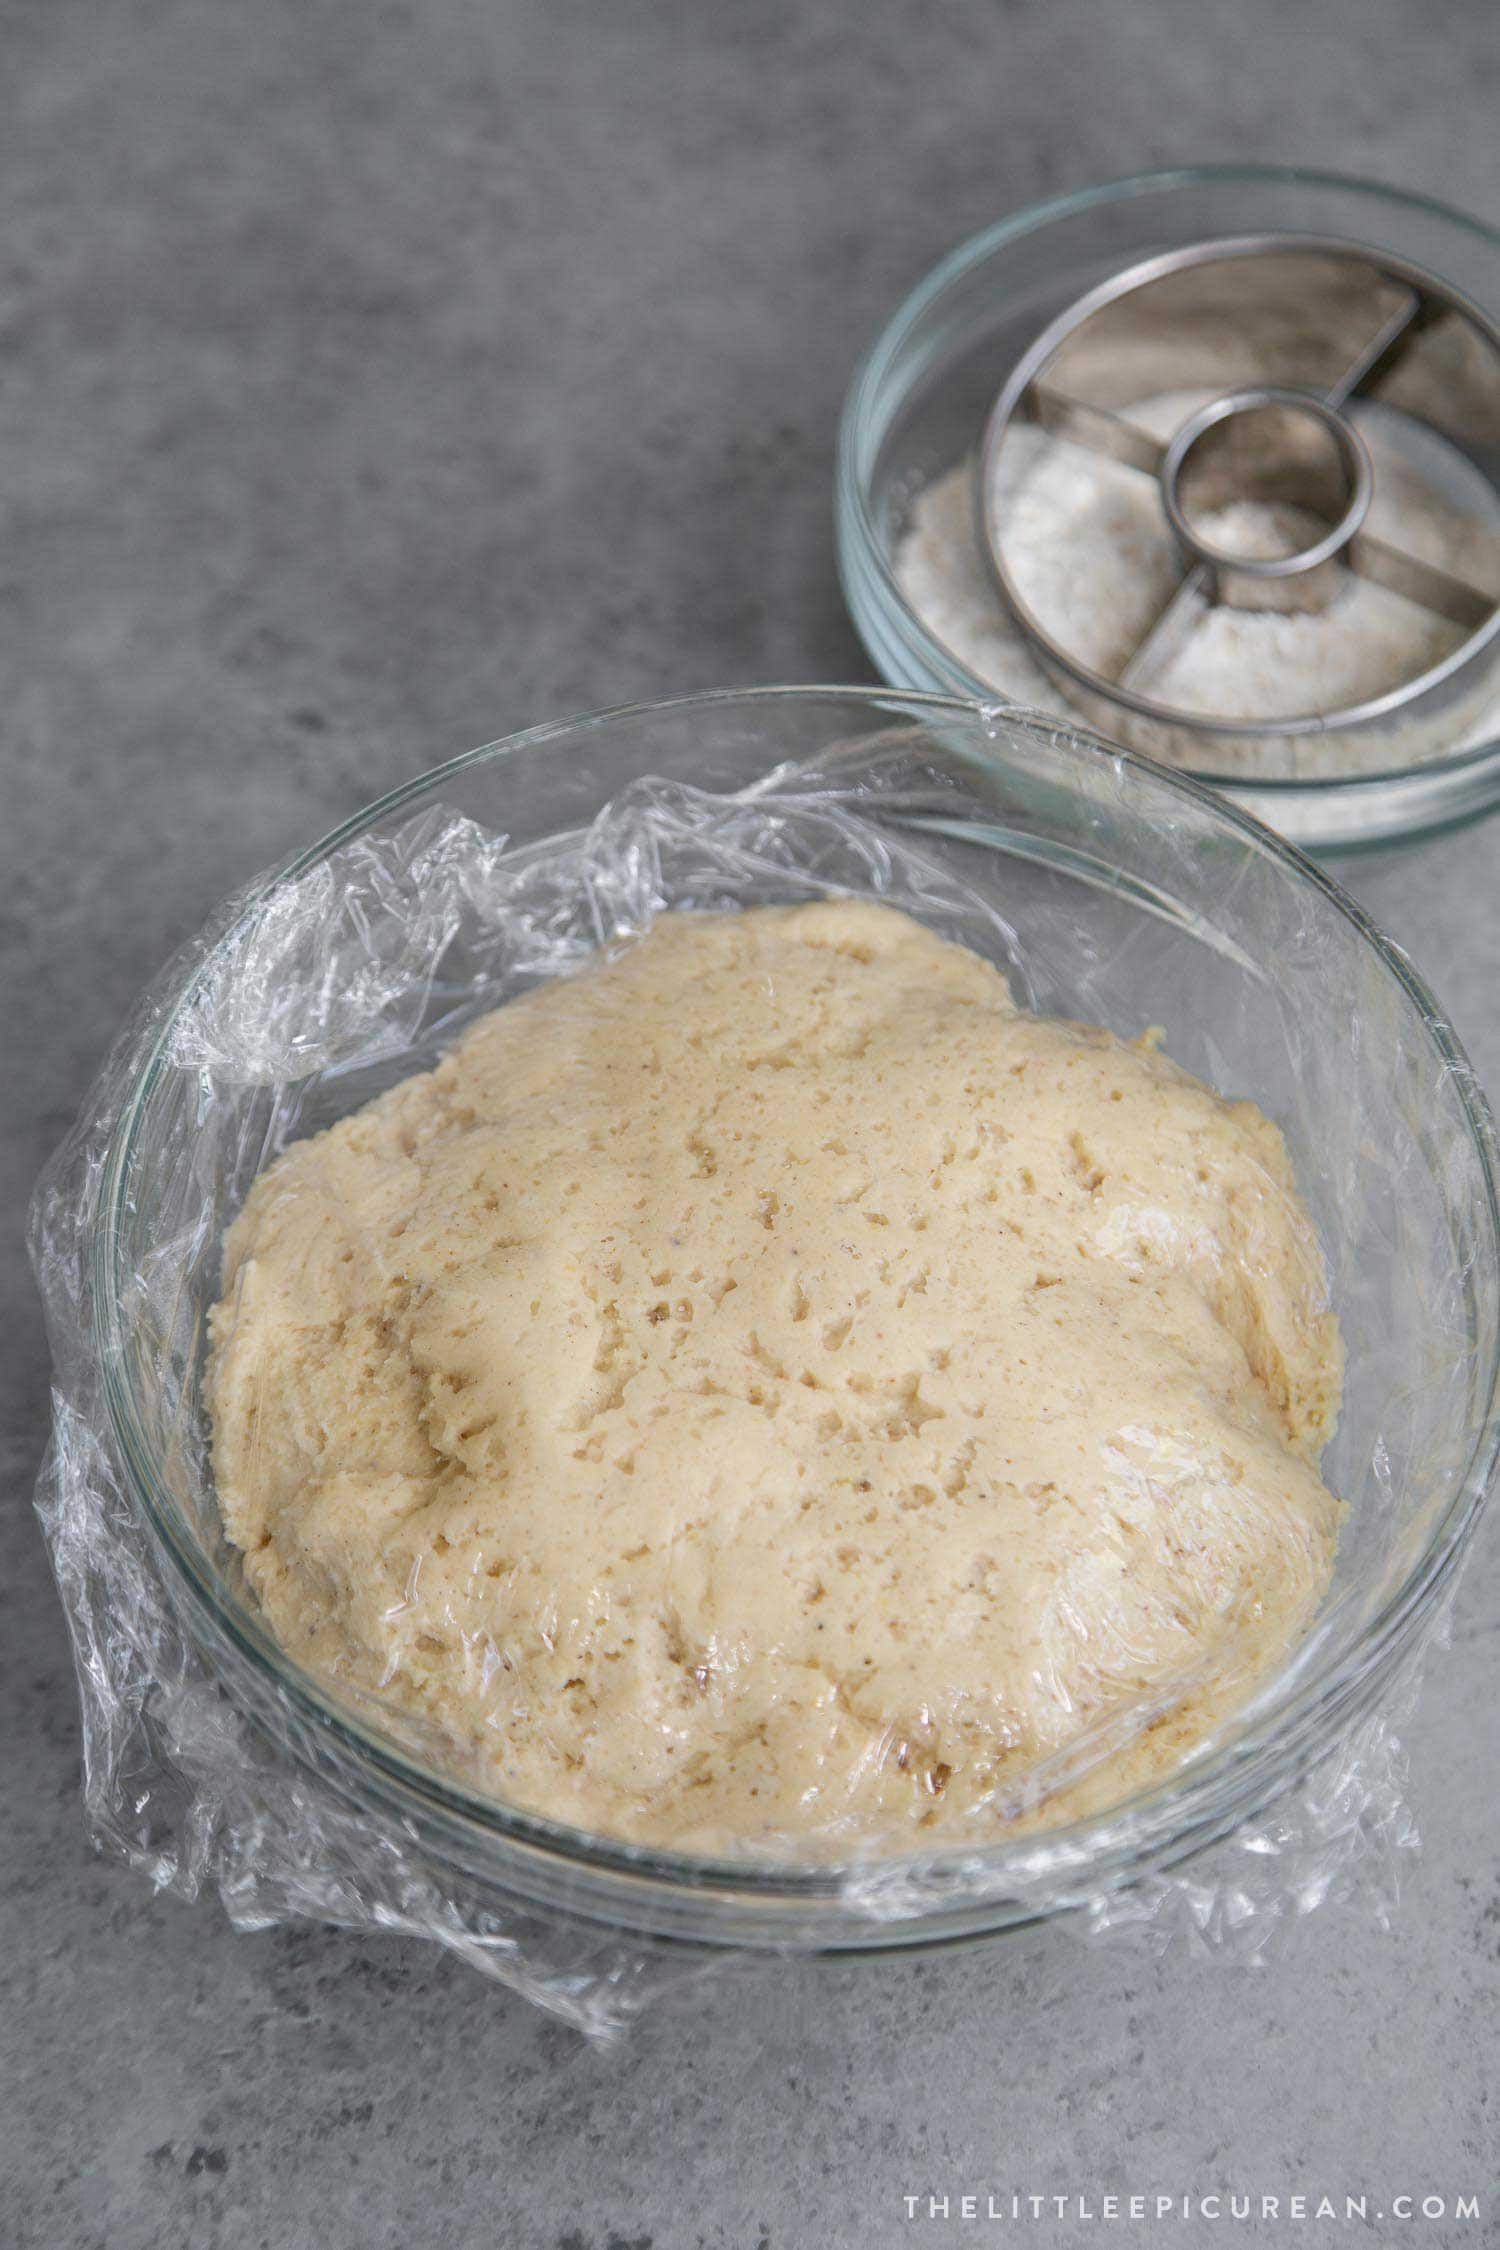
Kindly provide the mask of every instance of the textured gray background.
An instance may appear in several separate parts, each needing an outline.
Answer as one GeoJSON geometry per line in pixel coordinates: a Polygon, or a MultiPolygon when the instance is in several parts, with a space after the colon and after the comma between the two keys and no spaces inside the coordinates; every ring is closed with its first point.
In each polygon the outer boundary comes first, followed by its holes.
{"type": "MultiPolygon", "coordinates": [[[[686,5],[686,0],[0,0],[0,443],[0,752],[5,760],[3,1620],[0,2240],[9,2245],[499,2245],[586,2250],[1002,2239],[1006,2229],[906,2224],[899,2197],[922,2189],[1482,2191],[1496,2172],[1492,2085],[1500,1969],[1496,1755],[1500,1541],[1485,1540],[1411,1737],[1425,1847],[1395,1936],[1324,1918],[1292,1958],[1258,1975],[1084,1951],[1054,1932],[926,1964],[753,1973],[726,2003],[689,1994],[606,2057],[420,1947],[315,1932],[236,1938],[214,1905],[159,1904],[83,1838],[69,1655],[27,1498],[43,1427],[45,1363],[19,1245],[20,1202],[132,993],[228,887],[420,765],[562,710],[718,683],[868,677],[835,590],[829,523],[832,434],[851,360],[902,290],[954,239],[1036,193],[1177,157],[1310,158],[1379,173],[1500,216],[1494,125],[1500,37],[1491,0],[1043,0],[686,5]]],[[[1356,870],[1353,884],[1437,983],[1490,1086],[1500,1086],[1500,824],[1356,870]]],[[[1082,2221],[1029,2229],[1038,2243],[1127,2237],[1082,2221]]],[[[1484,2228],[1409,2227],[1396,2239],[1480,2240],[1484,2228]]]]}

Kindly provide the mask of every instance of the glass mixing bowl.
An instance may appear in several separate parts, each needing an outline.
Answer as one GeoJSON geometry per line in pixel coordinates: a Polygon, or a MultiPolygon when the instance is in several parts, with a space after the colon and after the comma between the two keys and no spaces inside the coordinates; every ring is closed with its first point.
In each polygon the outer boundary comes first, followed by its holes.
{"type": "MultiPolygon", "coordinates": [[[[127,1057],[92,1242],[92,1314],[112,1449],[194,1643],[275,1756],[314,1769],[375,1824],[387,1823],[497,1907],[525,1902],[608,1927],[722,1944],[841,1950],[914,1945],[999,1929],[1073,1906],[1173,1864],[1247,1821],[1374,1709],[1437,1606],[1474,1524],[1496,1457],[1500,1313],[1495,1147],[1489,1115],[1453,1035],[1409,963],[1313,865],[1211,791],[1090,737],[948,700],[875,690],[770,689],[709,695],[574,719],[476,751],[399,788],[230,905],[168,982],[127,1057]],[[476,1794],[431,1765],[378,1710],[352,1707],[289,1661],[267,1634],[221,1536],[203,1429],[200,1381],[223,1227],[282,1135],[325,1123],[432,1056],[462,1022],[510,990],[486,944],[482,887],[419,947],[396,909],[377,924],[351,897],[457,814],[511,853],[588,826],[603,805],[645,775],[717,793],[760,788],[784,761],[812,761],[877,831],[942,863],[1014,933],[1009,963],[1033,1005],[1133,1033],[1159,1023],[1175,1059],[1225,1090],[1251,1094],[1282,1126],[1322,1237],[1349,1354],[1346,1401],[1325,1474],[1351,1505],[1334,1587],[1318,1624],[1286,1672],[1172,1778],[1108,1814],[1047,1834],[857,1868],[698,1858],[581,1833],[476,1794]],[[361,977],[376,962],[380,999],[360,1039],[327,1040],[331,980],[360,1015],[361,977]],[[246,949],[273,970],[277,991],[236,977],[246,949]]],[[[796,893],[769,860],[752,889],[767,900],[796,893]]]]}
{"type": "MultiPolygon", "coordinates": [[[[996,690],[945,647],[915,612],[896,581],[894,556],[916,494],[976,452],[995,396],[1016,361],[1053,318],[1095,285],[1157,252],[1211,237],[1291,232],[1365,242],[1429,270],[1494,317],[1500,310],[1500,233],[1463,213],[1377,183],[1286,168],[1226,166],[1174,170],[1111,182],[1029,207],[960,245],[939,263],[895,312],[854,376],[842,417],[836,477],[836,530],[841,580],[851,617],[880,675],[894,686],[996,701],[996,690]]],[[[1332,852],[1386,844],[1473,819],[1500,801],[1500,739],[1476,747],[1342,778],[1252,780],[1205,749],[1191,769],[1304,848],[1332,852]]]]}

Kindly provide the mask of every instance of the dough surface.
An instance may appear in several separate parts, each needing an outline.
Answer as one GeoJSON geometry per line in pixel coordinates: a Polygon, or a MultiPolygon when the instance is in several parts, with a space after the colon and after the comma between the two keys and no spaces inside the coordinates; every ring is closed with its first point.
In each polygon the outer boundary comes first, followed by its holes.
{"type": "Polygon", "coordinates": [[[479,1020],[438,1066],[283,1154],[255,1184],[228,1238],[207,1389],[222,1518],[273,1633],[309,1669],[395,1706],[460,1776],[520,1806],[600,1832],[688,1848],[830,1853],[966,1842],[1100,1808],[1169,1770],[1297,1643],[1329,1581],[1340,1513],[1316,1468],[1338,1404],[1342,1362],[1318,1249],[1278,1132],[1250,1103],[1225,1101],[1143,1044],[1018,1010],[999,971],[886,906],[840,902],[660,919],[644,938],[479,1020]]]}

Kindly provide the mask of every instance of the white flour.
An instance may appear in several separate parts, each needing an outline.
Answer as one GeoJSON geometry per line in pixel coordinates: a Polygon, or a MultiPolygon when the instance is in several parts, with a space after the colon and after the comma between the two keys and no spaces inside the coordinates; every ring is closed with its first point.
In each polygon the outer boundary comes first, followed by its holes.
{"type": "MultiPolygon", "coordinates": [[[[1181,574],[1156,484],[1137,472],[1021,425],[1005,446],[1002,497],[1010,529],[1006,552],[1018,592],[1054,639],[1106,674],[1120,666],[1167,601],[1181,574]]],[[[1182,708],[1251,722],[1337,708],[1381,694],[1436,664],[1464,638],[1461,627],[1348,573],[1331,606],[1318,613],[1210,610],[1148,685],[1153,698],[1182,708]]],[[[920,621],[961,662],[1002,697],[1069,717],[1073,711],[1060,687],[1037,665],[994,588],[975,528],[972,466],[967,461],[923,488],[913,505],[894,560],[898,584],[920,621]]],[[[1475,570],[1484,529],[1438,500],[1365,429],[1378,471],[1368,530],[1460,576],[1475,570]]],[[[1460,741],[1431,727],[1362,740],[1356,735],[1306,739],[1280,754],[1282,772],[1354,772],[1487,742],[1500,730],[1500,705],[1491,698],[1483,710],[1465,716],[1460,741]]],[[[1210,535],[1242,552],[1263,544],[1297,512],[1242,501],[1205,523],[1210,535]]],[[[1131,406],[1130,418],[1165,438],[1206,395],[1186,392],[1157,396],[1131,406]]],[[[1269,758],[1228,744],[1211,752],[1219,766],[1269,771],[1269,758]]]]}

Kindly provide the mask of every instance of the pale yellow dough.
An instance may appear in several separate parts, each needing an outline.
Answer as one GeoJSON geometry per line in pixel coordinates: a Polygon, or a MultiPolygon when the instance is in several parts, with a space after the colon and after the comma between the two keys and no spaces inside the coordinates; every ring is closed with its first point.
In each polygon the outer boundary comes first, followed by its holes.
{"type": "Polygon", "coordinates": [[[1145,1045],[1019,1011],[998,971],[887,907],[838,903],[660,920],[644,938],[479,1020],[442,1063],[281,1157],[255,1185],[229,1237],[208,1390],[222,1517],[272,1629],[296,1659],[355,1693],[382,1695],[460,1775],[517,1804],[596,1831],[681,1846],[828,1853],[967,1841],[1105,1805],[1169,1769],[1288,1654],[1328,1584],[1340,1511],[1316,1471],[1340,1392],[1340,1354],[1318,1251],[1277,1130],[1249,1103],[1224,1101],[1145,1045]]]}

